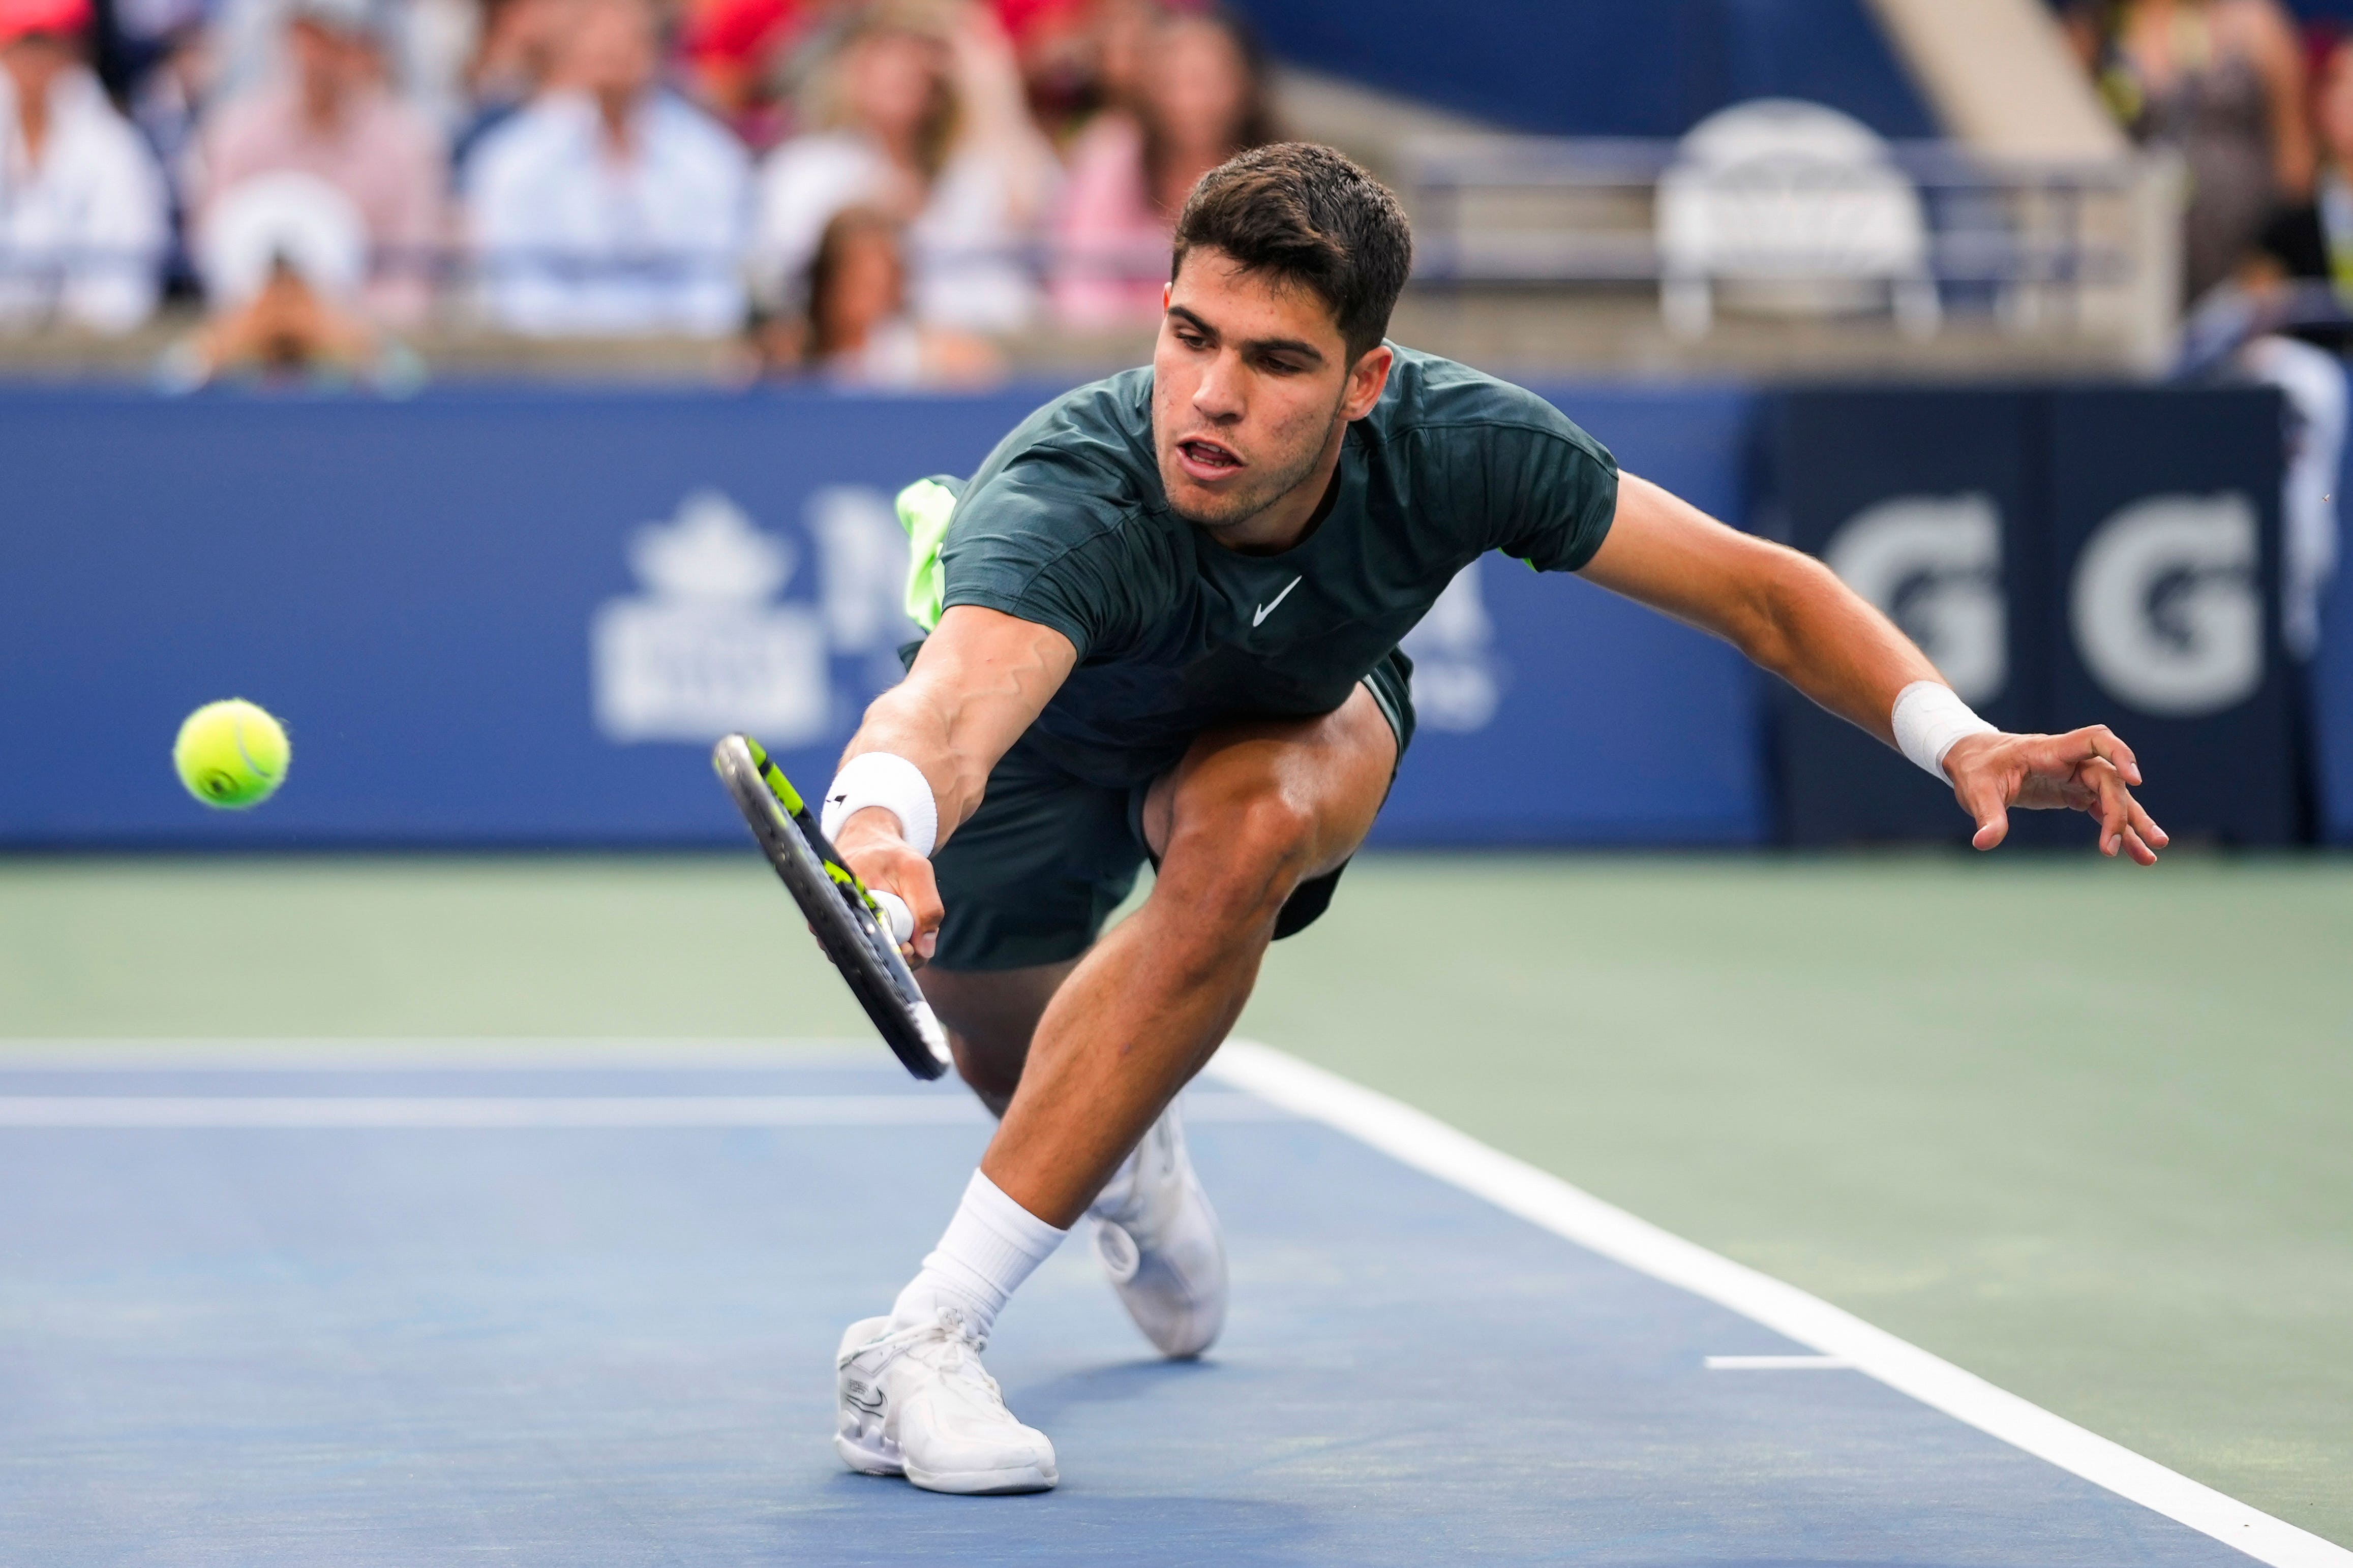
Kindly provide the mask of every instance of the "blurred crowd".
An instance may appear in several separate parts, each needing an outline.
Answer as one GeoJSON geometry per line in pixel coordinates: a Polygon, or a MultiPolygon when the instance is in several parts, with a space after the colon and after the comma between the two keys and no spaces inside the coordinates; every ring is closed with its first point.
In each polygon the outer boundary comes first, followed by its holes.
{"type": "Polygon", "coordinates": [[[2336,493],[2353,417],[2342,358],[2353,346],[2353,34],[2327,22],[2303,26],[2275,0],[2077,0],[2066,15],[2073,38],[2106,105],[2137,142],[2177,151],[2189,178],[2181,259],[2187,319],[2180,372],[2270,384],[2284,395],[2288,441],[2282,555],[2284,640],[2295,658],[2309,660],[2319,648],[2323,604],[2342,550],[2336,493]]]}
{"type": "Polygon", "coordinates": [[[2328,285],[2353,308],[2353,35],[2329,22],[2301,26],[2277,0],[2075,0],[2066,14],[2071,37],[2105,103],[2136,142],[2178,151],[2189,180],[2183,256],[2185,302],[2198,302],[2220,289],[2258,289],[2296,280],[2328,285]]]}
{"type": "MultiPolygon", "coordinates": [[[[1154,316],[1173,215],[1201,172],[1276,135],[1265,61],[1249,30],[1210,0],[0,0],[0,327],[127,332],[174,300],[201,310],[203,324],[175,348],[168,374],[193,384],[229,370],[329,366],[364,375],[397,375],[406,340],[436,326],[481,327],[537,337],[683,336],[740,342],[753,370],[886,386],[973,383],[997,374],[1000,341],[1037,323],[1114,331],[1154,316]]],[[[2353,36],[2296,23],[2277,0],[2064,0],[2069,30],[2102,97],[2136,141],[2179,150],[2191,175],[2184,245],[2185,302],[2302,284],[2353,309],[2353,36]]]]}
{"type": "Polygon", "coordinates": [[[196,383],[232,370],[326,365],[377,375],[407,335],[442,320],[540,336],[740,338],[757,369],[881,385],[971,383],[996,372],[994,339],[1049,319],[1082,330],[1124,328],[1155,316],[1175,212],[1202,172],[1273,136],[1265,61],[1247,29],[1214,5],[1139,0],[0,0],[0,326],[129,331],[173,298],[202,304],[205,323],[176,350],[176,374],[196,383]]]}

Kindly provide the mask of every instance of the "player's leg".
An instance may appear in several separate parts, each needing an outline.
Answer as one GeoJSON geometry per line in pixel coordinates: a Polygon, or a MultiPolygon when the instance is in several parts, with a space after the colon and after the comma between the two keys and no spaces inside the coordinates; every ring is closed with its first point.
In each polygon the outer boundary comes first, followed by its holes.
{"type": "MultiPolygon", "coordinates": [[[[1172,1100],[1115,1170],[1087,1208],[1097,1258],[1138,1330],[1165,1355],[1184,1359],[1205,1352],[1222,1331],[1228,1303],[1229,1271],[1221,1225],[1189,1157],[1179,1106],[1172,1100]]],[[[1285,899],[1272,930],[1274,941],[1294,933],[1320,917],[1332,899],[1342,868],[1336,866],[1299,883],[1285,899]]],[[[1179,773],[1163,777],[1143,803],[1142,822],[1156,851],[1167,847],[1179,773]]],[[[1232,736],[1217,736],[1204,743],[1200,754],[1207,755],[1232,736]]]]}
{"type": "Polygon", "coordinates": [[[1071,960],[999,971],[951,971],[929,964],[916,975],[927,998],[946,1028],[960,1076],[993,1114],[1002,1117],[1018,1085],[1036,1026],[1059,987],[1079,963],[1071,960]]]}
{"type": "MultiPolygon", "coordinates": [[[[1315,720],[1241,725],[1203,739],[1146,802],[1146,832],[1162,860],[1161,877],[1144,910],[1079,960],[1045,1009],[989,1158],[1009,1149],[1013,1178],[1041,1196],[1010,1196],[984,1163],[940,1242],[887,1316],[852,1325],[839,1352],[842,1425],[836,1447],[852,1468],[898,1473],[935,1490],[1020,1491],[1056,1484],[1051,1444],[1012,1416],[976,1359],[998,1309],[1040,1261],[1219,1043],[1238,1015],[1287,901],[1303,882],[1337,869],[1363,839],[1385,795],[1398,748],[1398,731],[1364,688],[1340,710],[1315,720]]],[[[997,906],[1016,931],[994,948],[1020,950],[1021,907],[997,906]]]]}
{"type": "MultiPolygon", "coordinates": [[[[1054,992],[1131,887],[1145,855],[1129,822],[1129,791],[1077,781],[1025,739],[993,770],[983,807],[943,847],[934,864],[949,912],[934,958],[917,976],[948,1031],[960,1072],[983,1101],[1000,1113],[1014,1092],[1037,1021],[1054,992]]],[[[1005,1296],[1062,1240],[1063,1232],[1029,1215],[976,1172],[944,1236],[890,1314],[852,1324],[837,1352],[839,1416],[836,1449],[853,1469],[898,1474],[931,1489],[966,1492],[1035,1490],[1056,1483],[1051,1443],[1012,1415],[978,1361],[1005,1296]]]]}
{"type": "MultiPolygon", "coordinates": [[[[1177,1106],[1171,1104],[1123,1161],[1089,1206],[1096,1253],[1113,1287],[1141,1331],[1163,1354],[1179,1358],[1198,1355],[1214,1342],[1225,1318],[1227,1272],[1222,1236],[1213,1209],[1191,1164],[1177,1106]]],[[[1038,1024],[1057,988],[1076,966],[1076,960],[1004,972],[921,972],[927,996],[945,1026],[959,1073],[993,1113],[1001,1118],[1016,1089],[1038,1024]]]]}
{"type": "Polygon", "coordinates": [[[1240,1013],[1284,903],[1302,883],[1339,868],[1363,841],[1386,795],[1398,752],[1398,735],[1367,688],[1359,687],[1341,710],[1314,720],[1251,721],[1204,736],[1146,802],[1145,829],[1161,862],[1157,882],[1140,910],[1092,948],[1060,987],[1039,1025],[1017,1092],[982,1163],[984,1175],[1028,1213],[1058,1228],[1071,1225],[1179,1089],[1209,1058],[1240,1013]]]}
{"type": "Polygon", "coordinates": [[[941,847],[933,863],[947,913],[934,956],[914,976],[948,1033],[959,1073],[993,1113],[1002,1115],[1020,1075],[1033,1030],[1052,994],[1133,886],[1145,856],[1130,822],[1129,791],[1076,779],[1030,737],[1023,737],[992,770],[981,807],[941,847]]]}

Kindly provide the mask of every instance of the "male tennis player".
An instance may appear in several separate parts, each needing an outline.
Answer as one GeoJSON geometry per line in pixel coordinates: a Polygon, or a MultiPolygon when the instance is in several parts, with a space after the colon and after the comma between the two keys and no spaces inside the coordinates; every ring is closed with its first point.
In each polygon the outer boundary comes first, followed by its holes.
{"type": "Polygon", "coordinates": [[[839,1453],[850,1467],[955,1493],[1040,1490],[1059,1478],[1049,1438],[1016,1420],[978,1360],[1000,1308],[1082,1215],[1092,1215],[1100,1258],[1145,1335],[1170,1357],[1200,1352],[1222,1326],[1227,1271],[1218,1223],[1188,1162],[1171,1100],[1208,1060],[1241,1011],[1268,944],[1314,921],[1374,820],[1414,730],[1403,638],[1464,564],[1490,550],[1585,578],[1711,632],[1951,784],[1986,850],[2003,840],[2009,807],[2075,807],[2098,817],[2101,850],[2150,864],[2167,838],[2132,797],[2134,755],[2104,727],[2057,737],[1998,733],[1966,707],[1912,642],[1811,558],[1734,531],[1616,466],[1609,451],[1536,395],[1383,338],[1410,261],[1409,225],[1389,192],[1333,151],[1291,143],[1247,153],[1205,176],[1181,215],[1153,364],[1064,395],[1009,434],[961,491],[933,484],[905,496],[932,628],[903,683],[873,702],[827,796],[823,826],[852,868],[912,907],[923,986],[948,1029],[960,1073],[1002,1121],[944,1235],[888,1313],[852,1324],[839,1348],[839,1453]],[[1134,917],[1096,940],[1149,856],[1158,880],[1134,917]]]}

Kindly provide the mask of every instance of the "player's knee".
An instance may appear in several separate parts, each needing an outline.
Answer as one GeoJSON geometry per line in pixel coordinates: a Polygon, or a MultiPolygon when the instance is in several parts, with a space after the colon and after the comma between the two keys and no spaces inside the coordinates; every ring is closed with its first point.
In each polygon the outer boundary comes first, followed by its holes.
{"type": "MultiPolygon", "coordinates": [[[[1178,884],[1208,930],[1224,933],[1270,922],[1304,875],[1314,852],[1317,825],[1312,814],[1271,792],[1210,816],[1199,835],[1186,835],[1185,875],[1178,884]]],[[[1172,846],[1171,862],[1178,860],[1177,846],[1172,846]]]]}
{"type": "Polygon", "coordinates": [[[1269,792],[1252,797],[1241,806],[1233,835],[1238,846],[1248,858],[1269,867],[1286,868],[1312,855],[1317,829],[1315,816],[1278,793],[1269,792]]]}

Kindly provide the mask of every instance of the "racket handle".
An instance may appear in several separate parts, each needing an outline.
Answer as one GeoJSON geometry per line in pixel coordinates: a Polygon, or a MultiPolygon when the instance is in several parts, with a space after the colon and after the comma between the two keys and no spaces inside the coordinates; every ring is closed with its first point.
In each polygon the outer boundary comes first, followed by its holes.
{"type": "Polygon", "coordinates": [[[914,921],[907,905],[894,894],[882,889],[869,889],[869,896],[895,943],[902,945],[911,941],[914,931],[914,921]]]}

